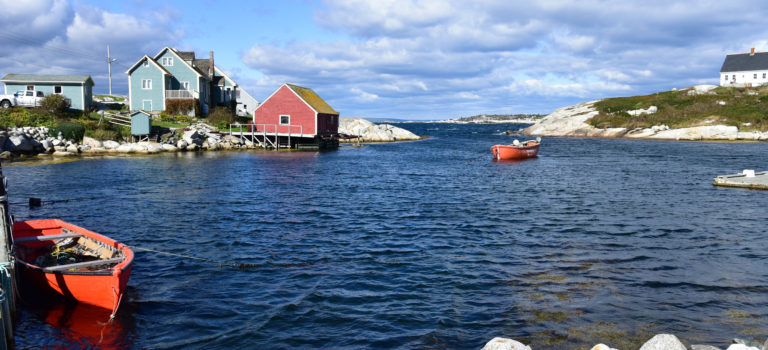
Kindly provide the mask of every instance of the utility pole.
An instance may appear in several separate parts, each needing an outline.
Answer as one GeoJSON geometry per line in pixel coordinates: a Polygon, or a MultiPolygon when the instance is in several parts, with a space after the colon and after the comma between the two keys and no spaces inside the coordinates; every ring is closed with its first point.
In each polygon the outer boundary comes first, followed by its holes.
{"type": "Polygon", "coordinates": [[[109,94],[111,97],[112,93],[112,84],[111,65],[112,63],[117,61],[117,59],[115,59],[111,58],[110,53],[110,48],[108,44],[107,47],[107,58],[108,68],[109,88],[109,94]]]}

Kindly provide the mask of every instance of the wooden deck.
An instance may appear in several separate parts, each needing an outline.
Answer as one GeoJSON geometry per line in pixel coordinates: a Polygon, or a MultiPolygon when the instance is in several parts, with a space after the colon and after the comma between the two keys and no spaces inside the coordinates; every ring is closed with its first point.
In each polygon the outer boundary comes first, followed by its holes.
{"type": "Polygon", "coordinates": [[[768,171],[756,172],[746,171],[740,174],[716,176],[713,181],[713,185],[717,186],[746,188],[755,189],[768,190],[768,171]],[[749,176],[752,172],[754,176],[749,176]]]}

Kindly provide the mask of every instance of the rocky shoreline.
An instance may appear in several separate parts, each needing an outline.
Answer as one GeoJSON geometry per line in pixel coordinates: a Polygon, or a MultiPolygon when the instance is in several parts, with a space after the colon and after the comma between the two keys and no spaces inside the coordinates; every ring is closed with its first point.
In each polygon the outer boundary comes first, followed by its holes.
{"type": "MultiPolygon", "coordinates": [[[[171,130],[163,135],[158,142],[141,141],[137,142],[119,142],[112,140],[98,140],[85,136],[81,142],[66,139],[60,133],[55,137],[49,135],[49,127],[19,127],[0,132],[0,159],[8,159],[26,156],[45,156],[62,157],[82,155],[137,154],[153,154],[165,152],[230,150],[254,150],[261,149],[259,145],[247,139],[220,133],[212,126],[201,122],[185,128],[171,130]]],[[[339,133],[358,137],[345,142],[389,142],[419,140],[423,138],[407,130],[387,124],[376,124],[361,118],[340,118],[339,133]]]]}
{"type": "MultiPolygon", "coordinates": [[[[638,350],[724,350],[715,346],[699,344],[692,345],[688,349],[675,335],[669,334],[657,334],[641,346],[638,350]]],[[[496,337],[486,343],[482,350],[532,350],[531,347],[515,340],[506,338],[496,337]]],[[[763,344],[746,340],[735,338],[732,343],[726,350],[768,350],[768,338],[763,344]]],[[[603,343],[594,346],[589,350],[617,350],[603,343]]]]}
{"type": "Polygon", "coordinates": [[[7,159],[22,156],[49,156],[60,157],[82,155],[122,154],[154,154],[164,152],[193,151],[204,150],[223,150],[258,149],[258,145],[248,140],[216,132],[214,127],[202,123],[198,123],[184,129],[173,130],[163,136],[160,142],[119,142],[111,140],[98,140],[88,137],[84,137],[81,143],[66,139],[60,134],[55,137],[48,135],[49,131],[48,127],[30,127],[12,128],[7,131],[0,131],[0,158],[7,159]]]}
{"type": "MultiPolygon", "coordinates": [[[[520,130],[520,134],[532,136],[558,136],[581,137],[627,138],[640,139],[678,140],[707,141],[723,140],[732,141],[768,141],[768,132],[751,131],[747,132],[740,131],[736,126],[716,125],[706,125],[675,129],[670,128],[665,125],[659,125],[648,128],[629,129],[625,128],[609,128],[605,129],[597,128],[586,122],[599,113],[594,106],[597,100],[583,103],[577,105],[560,108],[528,127],[520,130]]],[[[654,109],[634,111],[638,113],[654,113],[654,109]]]]}

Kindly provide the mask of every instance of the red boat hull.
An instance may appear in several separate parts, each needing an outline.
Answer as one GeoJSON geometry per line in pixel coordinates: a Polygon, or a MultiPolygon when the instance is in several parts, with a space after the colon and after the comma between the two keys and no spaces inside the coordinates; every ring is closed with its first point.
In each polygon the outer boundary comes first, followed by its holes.
{"type": "Polygon", "coordinates": [[[509,145],[495,145],[490,148],[495,159],[500,160],[508,160],[532,158],[537,156],[540,144],[536,142],[531,141],[525,144],[519,146],[509,145]]]}
{"type": "MultiPolygon", "coordinates": [[[[128,247],[107,237],[72,224],[56,219],[17,222],[13,224],[13,238],[17,239],[25,237],[42,236],[61,234],[65,228],[83,236],[89,237],[107,246],[114,247],[122,253],[124,259],[112,268],[93,271],[62,271],[46,272],[45,269],[17,257],[17,264],[23,283],[22,287],[34,287],[41,291],[57,294],[82,303],[116,311],[130,276],[134,254],[128,247]]],[[[47,242],[26,242],[15,244],[27,247],[43,246],[47,242]]]]}

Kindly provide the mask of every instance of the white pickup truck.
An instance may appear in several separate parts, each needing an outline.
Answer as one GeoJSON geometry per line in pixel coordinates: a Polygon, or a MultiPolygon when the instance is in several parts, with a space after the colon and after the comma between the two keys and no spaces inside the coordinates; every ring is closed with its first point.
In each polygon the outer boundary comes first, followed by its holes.
{"type": "Polygon", "coordinates": [[[41,105],[42,101],[45,97],[42,91],[30,91],[18,91],[12,95],[0,95],[0,107],[4,108],[8,108],[17,106],[26,107],[36,107],[41,105]]]}

